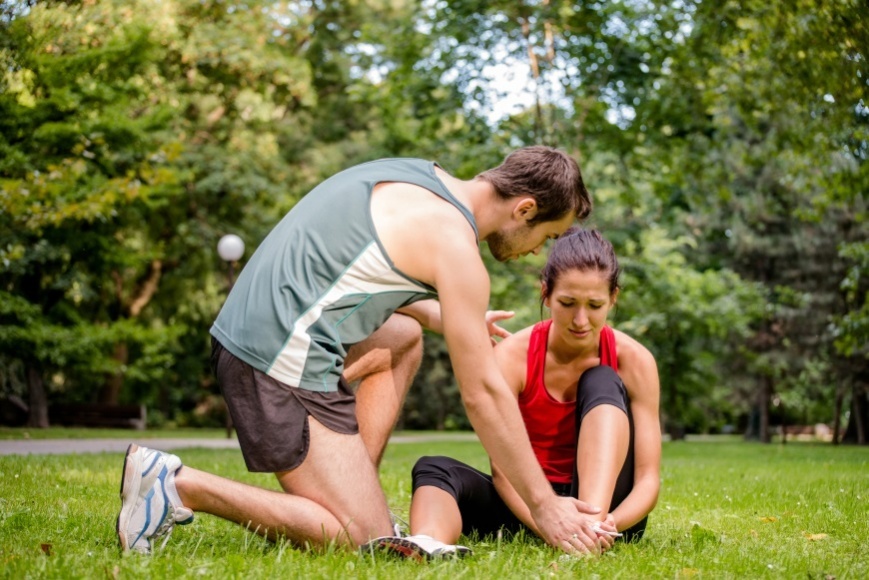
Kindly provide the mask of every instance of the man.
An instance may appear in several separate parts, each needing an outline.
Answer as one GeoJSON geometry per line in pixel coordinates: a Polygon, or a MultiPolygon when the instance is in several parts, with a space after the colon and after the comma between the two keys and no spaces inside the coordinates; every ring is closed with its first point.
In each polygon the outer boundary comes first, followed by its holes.
{"type": "Polygon", "coordinates": [[[248,470],[274,472],[285,494],[253,487],[180,465],[178,457],[131,444],[125,459],[117,530],[122,549],[150,552],[152,541],[169,533],[175,523],[190,523],[196,510],[231,520],[270,538],[285,537],[298,546],[322,546],[332,542],[352,547],[392,532],[389,512],[376,469],[421,357],[421,325],[444,333],[467,413],[483,445],[529,507],[545,541],[568,551],[598,551],[599,545],[583,545],[575,533],[589,525],[583,514],[599,511],[576,500],[555,496],[535,458],[513,398],[495,363],[490,337],[498,313],[487,318],[489,279],[477,246],[483,240],[499,262],[540,251],[547,239],[556,238],[577,219],[584,219],[592,208],[577,163],[561,151],[539,146],[516,150],[501,165],[467,181],[457,179],[432,162],[415,159],[382,159],[350,168],[321,183],[292,209],[263,241],[242,272],[212,328],[212,364],[230,410],[248,470]],[[355,395],[348,386],[359,381],[355,395]]]}

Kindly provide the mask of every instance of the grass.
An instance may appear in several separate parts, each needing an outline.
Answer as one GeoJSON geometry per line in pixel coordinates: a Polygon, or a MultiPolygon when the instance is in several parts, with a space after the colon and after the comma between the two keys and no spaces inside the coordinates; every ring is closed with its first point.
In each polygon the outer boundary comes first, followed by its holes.
{"type": "MultiPolygon", "coordinates": [[[[0,456],[0,578],[80,578],[201,577],[236,578],[284,577],[295,578],[540,578],[547,577],[624,578],[775,578],[860,579],[869,577],[869,520],[869,449],[800,443],[766,446],[736,442],[665,442],[661,496],[644,540],[636,545],[623,545],[599,558],[571,559],[533,539],[470,541],[475,555],[462,561],[424,564],[339,551],[316,555],[293,549],[283,542],[271,543],[218,518],[199,513],[192,526],[177,527],[165,549],[150,557],[119,554],[114,533],[121,458],[119,454],[64,456],[0,456]]],[[[471,442],[396,443],[390,446],[380,473],[391,504],[400,515],[408,513],[410,466],[422,454],[450,454],[484,469],[487,461],[479,444],[471,442]]],[[[277,489],[273,476],[246,472],[239,451],[190,449],[177,452],[187,464],[259,486],[277,489]]]]}

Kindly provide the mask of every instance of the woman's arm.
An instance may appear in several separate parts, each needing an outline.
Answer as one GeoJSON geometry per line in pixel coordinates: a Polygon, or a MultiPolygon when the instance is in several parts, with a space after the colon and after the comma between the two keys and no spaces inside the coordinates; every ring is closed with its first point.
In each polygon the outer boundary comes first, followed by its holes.
{"type": "Polygon", "coordinates": [[[627,497],[611,514],[615,525],[619,531],[629,528],[650,513],[656,504],[660,485],[661,433],[659,418],[659,408],[660,386],[656,363],[652,354],[638,342],[623,333],[616,331],[619,348],[619,373],[622,377],[629,395],[634,425],[634,487],[627,497]]]}

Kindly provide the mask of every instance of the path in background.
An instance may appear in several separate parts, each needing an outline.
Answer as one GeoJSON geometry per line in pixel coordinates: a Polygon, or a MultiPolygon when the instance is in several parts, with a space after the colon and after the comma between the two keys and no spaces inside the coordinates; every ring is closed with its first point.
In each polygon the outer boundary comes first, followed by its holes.
{"type": "MultiPolygon", "coordinates": [[[[56,439],[34,440],[0,440],[0,455],[33,455],[120,452],[124,452],[131,442],[164,450],[187,448],[239,449],[238,439],[199,439],[187,438],[181,439],[143,438],[132,431],[130,437],[123,439],[56,439]]],[[[424,434],[417,435],[407,434],[395,435],[390,439],[390,443],[407,443],[437,441],[477,441],[477,436],[472,433],[424,434]]]]}

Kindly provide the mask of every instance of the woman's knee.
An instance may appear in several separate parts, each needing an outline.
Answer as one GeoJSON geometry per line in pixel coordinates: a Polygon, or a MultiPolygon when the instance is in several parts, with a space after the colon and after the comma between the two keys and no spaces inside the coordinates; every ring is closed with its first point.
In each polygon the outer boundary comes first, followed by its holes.
{"type": "Polygon", "coordinates": [[[597,389],[613,389],[617,391],[625,389],[621,379],[615,370],[611,367],[604,365],[590,368],[583,372],[579,380],[580,387],[594,387],[597,389]]]}
{"type": "Polygon", "coordinates": [[[415,482],[419,478],[430,476],[436,476],[443,477],[448,476],[450,471],[449,467],[451,460],[450,458],[441,456],[422,456],[417,460],[412,469],[412,477],[415,482]]]}
{"type": "Polygon", "coordinates": [[[582,417],[597,405],[604,404],[610,404],[628,413],[629,401],[626,389],[618,374],[610,367],[601,365],[587,370],[580,377],[577,394],[577,411],[582,417]]]}
{"type": "Polygon", "coordinates": [[[459,462],[451,458],[442,456],[423,456],[418,459],[412,470],[412,486],[413,490],[425,486],[435,486],[451,493],[456,498],[458,491],[458,487],[454,468],[459,462]]]}

